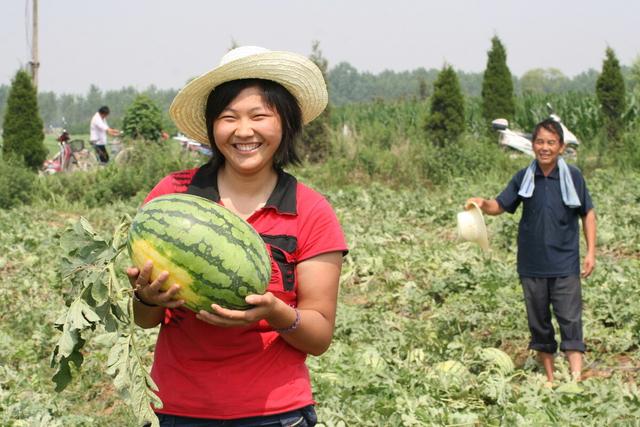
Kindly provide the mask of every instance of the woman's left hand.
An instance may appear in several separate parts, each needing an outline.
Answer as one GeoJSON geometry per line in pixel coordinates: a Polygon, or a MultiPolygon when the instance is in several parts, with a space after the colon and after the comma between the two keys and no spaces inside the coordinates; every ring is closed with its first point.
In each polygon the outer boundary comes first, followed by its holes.
{"type": "Polygon", "coordinates": [[[244,300],[255,307],[245,310],[234,310],[224,308],[216,304],[212,304],[210,312],[202,310],[196,314],[196,318],[210,324],[221,327],[230,327],[245,326],[263,319],[269,318],[273,313],[279,301],[271,292],[267,292],[263,295],[248,295],[244,300]]]}

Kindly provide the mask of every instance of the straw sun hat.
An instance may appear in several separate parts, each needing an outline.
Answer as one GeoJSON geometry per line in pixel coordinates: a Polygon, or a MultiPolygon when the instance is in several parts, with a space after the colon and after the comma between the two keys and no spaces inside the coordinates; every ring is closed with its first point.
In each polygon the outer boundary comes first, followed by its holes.
{"type": "Polygon", "coordinates": [[[457,213],[458,236],[463,240],[476,243],[480,246],[485,253],[489,251],[489,246],[487,230],[483,218],[482,212],[476,203],[471,202],[471,206],[464,211],[457,213]]]}
{"type": "Polygon", "coordinates": [[[181,89],[171,104],[169,112],[179,130],[192,139],[205,144],[209,144],[205,122],[205,111],[207,99],[211,91],[220,84],[234,80],[252,78],[256,78],[274,81],[286,88],[297,100],[301,109],[304,125],[317,117],[327,105],[328,97],[325,81],[319,68],[309,59],[301,55],[283,51],[271,51],[262,47],[244,46],[231,50],[224,55],[216,68],[194,79],[181,89]]]}

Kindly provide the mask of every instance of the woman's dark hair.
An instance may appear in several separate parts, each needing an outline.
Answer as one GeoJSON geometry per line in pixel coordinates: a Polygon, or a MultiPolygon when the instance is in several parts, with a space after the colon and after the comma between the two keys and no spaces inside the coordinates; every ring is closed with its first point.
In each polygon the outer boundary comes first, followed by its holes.
{"type": "Polygon", "coordinates": [[[559,139],[560,144],[564,144],[564,138],[562,126],[555,120],[548,118],[537,124],[534,129],[532,133],[532,142],[535,142],[538,134],[541,129],[544,129],[548,131],[557,135],[559,139]]]}
{"type": "Polygon", "coordinates": [[[101,114],[106,115],[110,114],[110,110],[108,106],[103,106],[99,108],[98,112],[101,114]]]}
{"type": "Polygon", "coordinates": [[[215,168],[224,164],[224,157],[216,146],[213,131],[213,123],[222,112],[242,90],[251,87],[257,87],[262,90],[266,104],[275,110],[280,117],[282,128],[282,139],[280,145],[274,155],[274,167],[279,168],[292,164],[300,164],[300,159],[295,148],[295,143],[302,131],[302,113],[299,105],[294,96],[281,85],[273,81],[261,79],[240,79],[223,83],[212,90],[208,97],[205,112],[205,123],[210,144],[213,152],[211,161],[215,168]]]}

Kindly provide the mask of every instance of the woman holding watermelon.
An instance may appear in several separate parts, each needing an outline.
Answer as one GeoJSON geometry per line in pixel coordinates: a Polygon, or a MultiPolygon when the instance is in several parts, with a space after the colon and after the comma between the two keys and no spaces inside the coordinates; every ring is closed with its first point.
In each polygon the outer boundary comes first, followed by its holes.
{"type": "Polygon", "coordinates": [[[343,232],[331,207],[324,197],[299,182],[282,168],[299,161],[294,144],[304,125],[317,117],[327,105],[326,84],[319,69],[304,56],[246,46],[229,51],[223,58],[219,66],[188,83],[177,95],[169,111],[180,130],[188,137],[211,146],[214,152],[211,160],[200,168],[173,173],[161,180],[146,198],[145,203],[160,195],[183,192],[200,196],[221,204],[244,219],[256,229],[268,247],[272,262],[272,276],[266,294],[246,296],[246,301],[254,307],[244,311],[227,309],[215,304],[207,311],[193,312],[182,307],[177,283],[162,291],[167,274],[163,273],[150,283],[153,266],[150,261],[141,269],[129,268],[127,272],[136,291],[135,322],[146,329],[161,324],[151,375],[158,386],[163,408],[156,410],[161,425],[200,426],[313,426],[316,420],[309,376],[305,361],[307,354],[320,355],[329,347],[334,329],[339,279],[343,256],[347,250],[343,232]]]}

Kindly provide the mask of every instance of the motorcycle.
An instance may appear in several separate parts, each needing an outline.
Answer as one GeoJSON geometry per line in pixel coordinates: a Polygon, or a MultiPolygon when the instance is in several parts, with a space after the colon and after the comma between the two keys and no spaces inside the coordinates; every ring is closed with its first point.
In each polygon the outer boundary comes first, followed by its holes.
{"type": "MultiPolygon", "coordinates": [[[[535,157],[532,147],[532,134],[510,129],[508,119],[499,118],[492,121],[492,128],[499,133],[499,144],[504,147],[518,151],[532,157],[535,157]]],[[[551,105],[548,102],[546,105],[549,112],[549,118],[559,123],[562,128],[563,132],[565,147],[564,155],[570,157],[576,157],[580,142],[577,138],[562,122],[559,116],[554,113],[551,105]]]]}
{"type": "Polygon", "coordinates": [[[200,153],[205,156],[212,156],[212,151],[210,147],[206,145],[188,138],[182,134],[179,134],[172,139],[177,141],[185,151],[200,153]]]}

